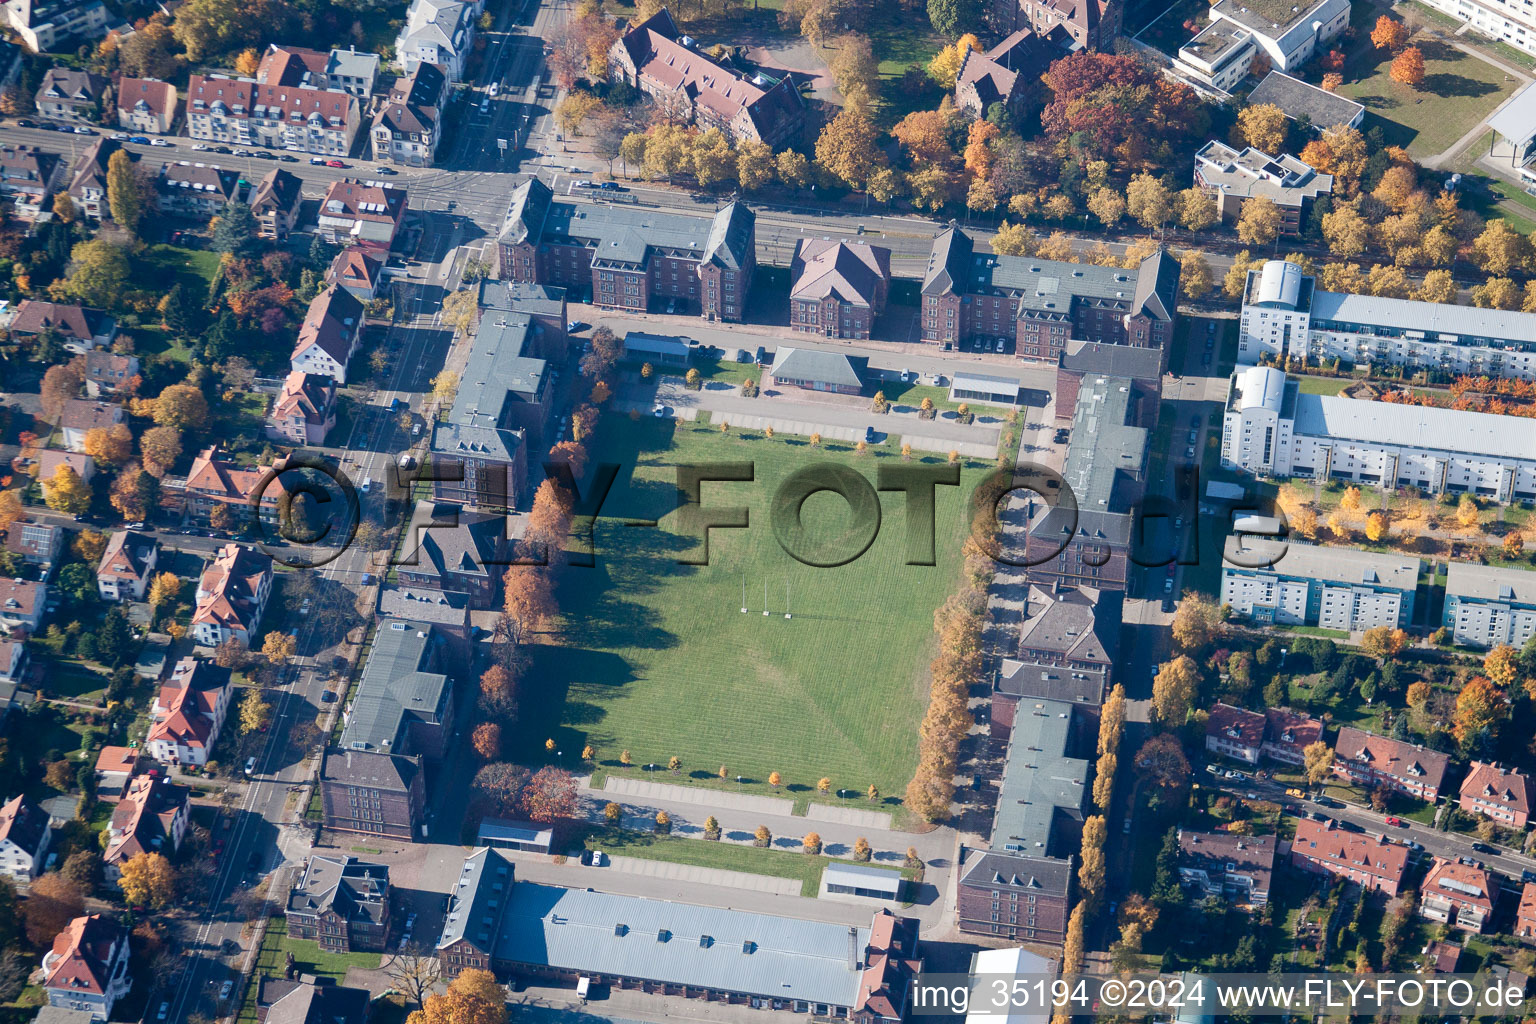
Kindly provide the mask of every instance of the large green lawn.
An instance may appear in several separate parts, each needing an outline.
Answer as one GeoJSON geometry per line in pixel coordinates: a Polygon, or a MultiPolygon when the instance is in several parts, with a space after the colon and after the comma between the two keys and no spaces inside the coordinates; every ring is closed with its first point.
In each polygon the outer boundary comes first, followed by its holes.
{"type": "Polygon", "coordinates": [[[1339,93],[1366,106],[1368,113],[1362,129],[1378,124],[1384,128],[1388,143],[1404,146],[1415,159],[1442,153],[1492,111],[1519,83],[1506,81],[1505,72],[1449,44],[1419,33],[1411,41],[1425,53],[1426,78],[1418,90],[1392,81],[1389,76],[1391,53],[1364,45],[1346,65],[1339,93]]]}
{"type": "MultiPolygon", "coordinates": [[[[787,792],[803,796],[824,775],[837,787],[862,791],[874,783],[888,801],[902,790],[915,764],[917,723],[925,707],[933,612],[956,587],[966,497],[983,470],[967,468],[960,487],[938,488],[937,566],[905,566],[905,500],[897,493],[882,495],[883,519],[877,539],[859,559],[838,568],[813,568],[792,560],[776,542],[768,510],[776,486],[800,466],[829,462],[855,467],[873,481],[876,464],[903,465],[898,456],[857,456],[847,450],[811,449],[803,440],[720,434],[709,428],[644,418],[610,424],[592,460],[623,466],[597,528],[597,566],[562,570],[558,595],[565,623],[558,644],[536,646],[530,679],[548,699],[529,709],[521,728],[528,749],[540,749],[548,736],[567,754],[593,743],[599,763],[613,769],[622,750],[630,750],[635,767],[679,756],[684,764],[678,776],[660,771],[660,779],[719,786],[716,773],[723,763],[733,785],[764,793],[769,772],[780,771],[787,792]],[[755,482],[704,484],[705,507],[741,505],[750,509],[750,528],[711,530],[708,566],[678,565],[694,549],[677,525],[676,465],[727,461],[755,462],[755,482]],[[660,520],[657,529],[625,525],[641,518],[660,520]],[[787,592],[794,618],[784,619],[787,592]],[[763,615],[765,586],[771,615],[763,615]]],[[[823,493],[805,502],[805,522],[817,537],[842,528],[846,503],[823,493]]]]}

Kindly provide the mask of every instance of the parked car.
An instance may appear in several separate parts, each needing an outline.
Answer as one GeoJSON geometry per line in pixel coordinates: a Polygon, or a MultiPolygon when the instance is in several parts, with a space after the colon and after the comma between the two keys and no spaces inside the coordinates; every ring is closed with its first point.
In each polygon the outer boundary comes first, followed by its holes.
{"type": "Polygon", "coordinates": [[[596,187],[594,182],[587,180],[578,180],[573,182],[573,187],[579,189],[591,189],[596,187]]]}
{"type": "Polygon", "coordinates": [[[333,159],[325,162],[326,167],[338,169],[345,169],[348,165],[340,160],[333,159]]]}
{"type": "Polygon", "coordinates": [[[865,431],[864,440],[868,443],[875,443],[876,433],[872,426],[867,426],[865,431]]]}
{"type": "Polygon", "coordinates": [[[325,158],[318,156],[312,156],[309,161],[310,164],[316,166],[324,166],[328,163],[325,158]]]}
{"type": "Polygon", "coordinates": [[[322,703],[335,703],[339,696],[333,691],[329,690],[323,690],[321,696],[322,703]]]}
{"type": "Polygon", "coordinates": [[[1342,803],[1332,798],[1324,796],[1319,796],[1315,798],[1314,802],[1321,806],[1332,808],[1339,808],[1343,806],[1342,803]]]}
{"type": "Polygon", "coordinates": [[[234,984],[232,980],[226,980],[221,987],[218,998],[221,1003],[228,1000],[233,991],[234,984]]]}
{"type": "Polygon", "coordinates": [[[573,320],[568,322],[566,329],[568,333],[578,333],[587,329],[591,325],[579,320],[573,320]]]}
{"type": "Polygon", "coordinates": [[[256,756],[250,756],[245,764],[244,773],[248,776],[253,775],[256,767],[257,761],[256,756]]]}
{"type": "Polygon", "coordinates": [[[1487,855],[1496,855],[1500,852],[1496,848],[1488,844],[1480,842],[1474,842],[1471,844],[1473,851],[1487,855]]]}
{"type": "Polygon", "coordinates": [[[298,162],[297,157],[285,153],[283,154],[278,154],[276,158],[279,162],[294,163],[298,162]]]}
{"type": "MultiPolygon", "coordinates": [[[[170,147],[174,144],[168,140],[161,138],[152,138],[149,143],[151,146],[158,147],[170,147]]],[[[260,156],[264,154],[259,153],[256,155],[260,156]]]]}
{"type": "Polygon", "coordinates": [[[152,143],[149,138],[144,136],[131,136],[128,140],[130,143],[144,145],[148,145],[152,143]]]}
{"type": "Polygon", "coordinates": [[[83,126],[78,126],[73,129],[75,134],[94,136],[100,133],[89,127],[83,126]]]}
{"type": "Polygon", "coordinates": [[[375,168],[375,173],[386,176],[394,176],[398,173],[394,168],[387,165],[380,165],[375,168]]]}
{"type": "Polygon", "coordinates": [[[625,192],[629,190],[615,181],[605,181],[598,184],[598,188],[605,191],[616,192],[625,192]]]}
{"type": "Polygon", "coordinates": [[[1385,823],[1390,826],[1403,828],[1407,827],[1407,823],[1400,818],[1395,816],[1390,816],[1385,819],[1385,823]]]}

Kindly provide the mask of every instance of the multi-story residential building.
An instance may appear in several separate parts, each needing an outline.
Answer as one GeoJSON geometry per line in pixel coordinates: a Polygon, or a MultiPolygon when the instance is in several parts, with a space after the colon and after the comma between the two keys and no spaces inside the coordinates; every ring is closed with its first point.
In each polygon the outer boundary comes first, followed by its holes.
{"type": "Polygon", "coordinates": [[[1227,93],[1253,70],[1257,61],[1264,68],[1293,71],[1323,52],[1349,26],[1350,0],[1316,0],[1310,3],[1295,4],[1272,0],[1219,0],[1209,8],[1209,24],[1180,49],[1173,66],[1175,72],[1201,86],[1227,93]]]}
{"type": "Polygon", "coordinates": [[[267,433],[270,439],[284,441],[297,445],[321,445],[336,422],[336,385],[332,377],[294,370],[287,376],[267,418],[267,433]]]}
{"type": "Polygon", "coordinates": [[[96,914],[73,919],[60,933],[42,960],[43,987],[51,1007],[88,1012],[96,1020],[108,1020],[115,1003],[130,992],[132,981],[129,972],[129,936],[126,928],[105,915],[96,914]]]}
{"type": "Polygon", "coordinates": [[[34,100],[38,113],[47,119],[82,125],[97,125],[102,123],[102,113],[112,81],[104,76],[55,66],[45,72],[37,88],[34,100]]]}
{"type": "MultiPolygon", "coordinates": [[[[293,84],[223,76],[193,74],[188,83],[186,109],[187,136],[200,141],[239,146],[271,148],[317,154],[337,158],[347,156],[361,121],[361,104],[356,97],[344,91],[315,89],[293,84]]],[[[263,68],[276,59],[269,53],[262,63],[263,68]]]]}
{"type": "Polygon", "coordinates": [[[1488,649],[1502,644],[1522,649],[1536,633],[1536,575],[1524,569],[1488,566],[1472,563],[1452,561],[1448,565],[1445,593],[1443,625],[1452,631],[1454,642],[1460,645],[1488,649]]]}
{"type": "Polygon", "coordinates": [[[66,350],[75,353],[84,353],[98,347],[109,347],[116,338],[117,326],[115,319],[101,311],[72,304],[26,299],[21,302],[10,326],[11,334],[19,339],[31,339],[51,331],[61,342],[66,350]]]}
{"type": "Polygon", "coordinates": [[[1102,703],[1110,689],[1119,646],[1123,602],[1121,593],[1086,587],[1046,587],[1031,585],[1024,605],[1015,657],[1004,658],[993,683],[989,719],[992,738],[1005,740],[1010,733],[1018,705],[1035,697],[1096,707],[1102,703]]]}
{"type": "Polygon", "coordinates": [[[920,323],[922,340],[959,345],[981,337],[990,349],[998,339],[1012,345],[1018,358],[1055,364],[1069,339],[1165,350],[1173,337],[1180,273],[1178,264],[1162,249],[1147,258],[1134,270],[975,252],[972,238],[953,226],[935,237],[921,291],[920,323]]]}
{"type": "MultiPolygon", "coordinates": [[[[78,213],[99,221],[110,218],[106,180],[108,163],[112,154],[121,149],[121,143],[104,136],[97,136],[72,165],[67,191],[78,213]]],[[[138,154],[129,151],[129,161],[138,162],[138,154]]]]}
{"type": "Polygon", "coordinates": [[[519,284],[555,284],[589,296],[595,306],[643,313],[655,302],[679,303],[686,312],[696,308],[706,320],[741,321],[755,265],[755,214],[741,202],[729,202],[708,218],[608,204],[596,205],[557,200],[545,182],[533,177],[515,190],[509,214],[498,239],[500,277],[519,284]]]}
{"type": "Polygon", "coordinates": [[[1222,440],[1222,465],[1257,475],[1345,481],[1390,489],[1410,487],[1433,494],[1469,493],[1501,502],[1536,499],[1536,421],[1524,417],[1300,393],[1298,384],[1274,368],[1253,366],[1236,371],[1230,384],[1222,440]]]}
{"type": "Polygon", "coordinates": [[[1429,802],[1438,798],[1450,761],[1448,755],[1400,740],[1383,737],[1352,727],[1341,727],[1335,743],[1334,775],[1369,789],[1387,789],[1429,802]]]}
{"type": "Polygon", "coordinates": [[[1305,764],[1305,748],[1322,740],[1323,723],[1307,714],[1286,708],[1267,708],[1265,712],[1266,724],[1261,754],[1263,758],[1297,766],[1305,764]]]}
{"type": "Polygon", "coordinates": [[[1409,850],[1407,844],[1395,843],[1377,836],[1345,831],[1330,819],[1319,821],[1305,817],[1297,820],[1295,837],[1291,845],[1291,864],[1304,871],[1330,874],[1348,879],[1364,888],[1381,892],[1390,897],[1397,895],[1403,882],[1407,867],[1409,850]]]}
{"type": "Polygon", "coordinates": [[[250,199],[251,210],[259,226],[259,237],[282,241],[296,228],[302,199],[300,179],[287,170],[276,168],[266,174],[258,184],[250,199]]]}
{"type": "Polygon", "coordinates": [[[349,293],[360,302],[367,303],[375,297],[386,281],[383,271],[385,267],[387,254],[378,250],[372,250],[360,245],[352,245],[339,252],[326,271],[324,282],[327,286],[336,285],[349,293]]]}
{"type": "Polygon", "coordinates": [[[23,795],[17,795],[0,806],[0,873],[15,882],[25,885],[41,873],[52,834],[50,815],[23,795]]]}
{"type": "Polygon", "coordinates": [[[471,608],[481,610],[498,606],[501,579],[512,559],[505,514],[464,510],[453,504],[439,505],[432,501],[419,501],[416,506],[394,570],[402,586],[464,594],[471,608]]]}
{"type": "Polygon", "coordinates": [[[43,522],[30,517],[24,517],[12,523],[6,530],[4,544],[5,550],[21,558],[24,563],[40,567],[42,579],[51,579],[53,564],[57,559],[63,547],[66,531],[62,525],[43,522]]]}
{"type": "Polygon", "coordinates": [[[366,833],[409,841],[424,838],[425,804],[425,776],[421,757],[347,749],[337,749],[326,753],[322,766],[320,784],[325,827],[337,830],[366,833]]]}
{"type": "Polygon", "coordinates": [[[202,220],[206,220],[220,214],[228,204],[237,200],[240,194],[239,173],[199,162],[177,161],[164,164],[156,179],[156,190],[159,197],[159,209],[164,214],[202,220]]]}
{"type": "Polygon", "coordinates": [[[290,938],[316,941],[323,951],[336,953],[384,952],[390,931],[392,898],[388,865],[367,863],[350,856],[324,856],[313,854],[289,895],[286,910],[287,933],[290,938]]]}
{"type": "Polygon", "coordinates": [[[366,102],[373,90],[380,66],[380,55],[350,47],[346,50],[333,49],[328,52],[300,47],[270,44],[256,74],[257,83],[291,86],[322,91],[342,91],[366,102]]]}
{"type": "Polygon", "coordinates": [[[533,326],[530,349],[524,354],[551,360],[562,360],[570,354],[567,327],[569,323],[566,289],[558,286],[506,281],[493,278],[485,278],[480,281],[478,303],[482,311],[515,312],[530,316],[533,326]]]}
{"type": "Polygon", "coordinates": [[[1216,897],[1231,902],[1261,906],[1267,903],[1276,858],[1276,844],[1274,836],[1246,836],[1223,832],[1202,832],[1180,829],[1178,833],[1180,882],[1183,886],[1193,889],[1200,898],[1216,897]]]}
{"type": "Polygon", "coordinates": [[[93,348],[85,353],[85,380],[88,396],[98,398],[117,393],[139,375],[140,365],[138,358],[130,354],[119,354],[100,348],[93,348]]]}
{"type": "Polygon", "coordinates": [[[967,48],[956,77],[955,103],[960,110],[977,119],[985,117],[993,106],[1000,103],[1014,118],[1036,104],[1041,92],[1038,74],[1031,73],[1059,56],[1057,48],[1029,28],[1021,28],[1009,34],[988,51],[967,48]]]}
{"type": "Polygon", "coordinates": [[[725,62],[705,54],[689,36],[682,36],[666,8],[630,29],[609,49],[608,64],[611,80],[622,81],[653,98],[657,104],[703,130],[719,129],[733,141],[761,141],[777,149],[798,139],[805,125],[805,104],[789,76],[773,79],[761,68],[750,78],[725,62]]]}
{"type": "Polygon", "coordinates": [[[1255,765],[1260,761],[1267,718],[1262,714],[1222,703],[1218,703],[1209,710],[1205,736],[1205,749],[1216,754],[1255,765]]]}
{"type": "Polygon", "coordinates": [[[117,83],[117,119],[120,127],[131,132],[151,134],[169,134],[175,124],[179,102],[177,91],[173,84],[156,79],[123,77],[117,83]]]}
{"type": "Polygon", "coordinates": [[[39,630],[47,605],[48,590],[47,583],[16,579],[0,579],[0,631],[8,635],[23,633],[29,636],[34,634],[39,630]]]}
{"type": "Polygon", "coordinates": [[[442,69],[450,85],[463,79],[466,60],[473,46],[480,5],[452,0],[412,0],[395,45],[396,59],[408,76],[422,63],[437,65],[442,69]]]}
{"type": "Polygon", "coordinates": [[[1536,882],[1525,882],[1521,891],[1521,895],[1517,910],[1515,934],[1523,938],[1536,938],[1536,882]]]}
{"type": "Polygon", "coordinates": [[[1364,106],[1337,93],[1331,92],[1280,71],[1271,71],[1250,93],[1247,101],[1251,105],[1272,105],[1280,109],[1290,120],[1304,123],[1320,129],[1338,125],[1357,127],[1363,119],[1365,111],[1364,106]]]}
{"type": "Polygon", "coordinates": [[[108,839],[102,859],[108,881],[116,882],[120,877],[123,864],[141,854],[155,852],[172,859],[179,847],[190,819],[190,788],[153,775],[141,775],[129,781],[122,797],[113,812],[107,828],[108,839]]]}
{"type": "Polygon", "coordinates": [[[276,466],[245,467],[233,462],[226,452],[216,446],[202,451],[194,458],[186,479],[180,482],[161,482],[164,490],[179,486],[185,495],[187,511],[194,520],[203,525],[211,525],[217,508],[224,507],[230,524],[238,525],[250,518],[250,500],[258,495],[257,516],[262,523],[273,524],[278,521],[280,500],[284,492],[276,466]]]}
{"type": "Polygon", "coordinates": [[[318,225],[319,235],[334,244],[364,246],[387,254],[392,247],[404,220],[408,204],[405,189],[344,177],[330,186],[320,203],[318,225]]]}
{"type": "Polygon", "coordinates": [[[1389,552],[1378,553],[1348,548],[1325,547],[1256,535],[1232,534],[1225,540],[1222,569],[1221,603],[1230,605],[1234,614],[1256,623],[1314,627],[1355,632],[1380,626],[1405,627],[1411,623],[1421,560],[1389,552]]]}
{"type": "Polygon", "coordinates": [[[59,155],[28,145],[0,145],[0,195],[9,200],[15,213],[28,219],[35,218],[41,211],[43,205],[57,189],[66,171],[66,164],[59,155]]]}
{"type": "Polygon", "coordinates": [[[144,749],[157,760],[168,764],[204,765],[221,732],[232,698],[231,671],[207,661],[186,657],[178,661],[170,677],[159,691],[151,709],[151,722],[144,749]]]}
{"type": "Polygon", "coordinates": [[[1460,787],[1459,804],[1462,811],[1487,817],[1507,828],[1523,830],[1529,821],[1530,809],[1530,793],[1527,777],[1517,770],[1494,763],[1473,760],[1460,787]]]}
{"type": "Polygon", "coordinates": [[[1477,933],[1484,930],[1493,912],[1500,888],[1498,876],[1479,864],[1435,857],[1421,888],[1418,912],[1421,917],[1477,933]]]}
{"type": "Polygon", "coordinates": [[[1282,234],[1294,236],[1300,233],[1313,203],[1318,197],[1332,195],[1332,176],[1320,173],[1290,153],[1271,156],[1251,147],[1239,151],[1213,138],[1197,152],[1194,159],[1194,184],[1213,197],[1223,221],[1234,221],[1240,216],[1244,203],[1251,198],[1267,199],[1277,206],[1281,214],[1280,229],[1282,234]]]}
{"type": "Polygon", "coordinates": [[[113,403],[84,399],[67,399],[58,422],[64,444],[69,451],[79,453],[84,451],[85,438],[91,430],[109,428],[123,422],[125,415],[123,408],[113,403]]]}
{"type": "Polygon", "coordinates": [[[1432,379],[1445,380],[1460,374],[1536,380],[1536,314],[1320,290],[1315,279],[1287,261],[1272,260],[1248,272],[1240,324],[1239,361],[1253,364],[1266,354],[1273,362],[1290,355],[1316,364],[1336,359],[1345,365],[1386,364],[1429,373],[1432,379]]]}
{"type": "Polygon", "coordinates": [[[346,385],[348,363],[362,345],[363,305],[348,291],[333,285],[320,292],[310,303],[290,357],[291,371],[332,377],[338,385],[346,385]]]}
{"type": "Polygon", "coordinates": [[[789,324],[794,331],[846,339],[868,339],[875,319],[884,311],[890,284],[890,250],[862,242],[802,238],[797,240],[791,266],[791,290],[789,304],[789,324]]]}
{"type": "Polygon", "coordinates": [[[1043,586],[1086,587],[1124,592],[1127,588],[1134,515],[1144,487],[1148,445],[1147,414],[1155,415],[1155,403],[1142,402],[1142,394],[1130,379],[1106,376],[1085,378],[1076,397],[1073,432],[1061,473],[1070,494],[1051,500],[1031,496],[1027,505],[1028,529],[1026,548],[1030,581],[1043,586]]]}
{"type": "Polygon", "coordinates": [[[120,530],[113,533],[109,539],[96,572],[99,594],[104,601],[142,601],[157,567],[159,549],[157,539],[152,535],[139,533],[129,530],[120,530]]]}
{"type": "Polygon", "coordinates": [[[1481,35],[1504,42],[1530,53],[1536,53],[1536,15],[1515,0],[1425,0],[1428,6],[1457,20],[1481,35]]]}
{"type": "Polygon", "coordinates": [[[3,11],[5,22],[28,49],[36,53],[51,52],[61,44],[93,40],[104,35],[111,20],[110,11],[98,0],[4,0],[3,11]]]}
{"type": "Polygon", "coordinates": [[[192,621],[192,635],[198,644],[212,648],[232,639],[250,649],[272,589],[273,563],[271,557],[244,546],[232,543],[222,548],[204,570],[199,581],[192,621]]]}
{"type": "MultiPolygon", "coordinates": [[[[1057,54],[1083,49],[1110,51],[1120,32],[1124,4],[1119,0],[990,0],[986,15],[995,32],[1007,35],[1027,28],[1051,43],[1057,54]]],[[[1043,56],[1041,66],[1045,66],[1053,57],[1043,56]]]]}
{"type": "Polygon", "coordinates": [[[441,121],[448,94],[449,80],[442,67],[432,63],[419,63],[406,77],[396,82],[374,121],[371,132],[374,159],[383,162],[420,167],[434,166],[437,146],[441,139],[441,121]]]}

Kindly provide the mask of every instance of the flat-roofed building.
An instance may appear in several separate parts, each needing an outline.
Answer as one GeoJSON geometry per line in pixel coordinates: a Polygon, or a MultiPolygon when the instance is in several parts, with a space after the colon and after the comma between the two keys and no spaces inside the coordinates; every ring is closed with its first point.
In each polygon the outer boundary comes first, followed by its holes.
{"type": "Polygon", "coordinates": [[[1330,92],[1280,71],[1272,71],[1249,93],[1248,105],[1271,105],[1277,107],[1291,120],[1310,125],[1317,131],[1338,125],[1357,127],[1363,119],[1365,109],[1363,105],[1334,92],[1330,92]]]}
{"type": "Polygon", "coordinates": [[[1451,630],[1454,641],[1460,645],[1488,649],[1502,644],[1522,649],[1536,633],[1536,573],[1520,568],[1486,566],[1474,563],[1453,561],[1448,564],[1442,625],[1451,630]]]}
{"type": "Polygon", "coordinates": [[[1305,626],[1356,632],[1380,626],[1405,627],[1411,624],[1421,559],[1394,553],[1320,546],[1233,533],[1225,540],[1220,601],[1231,606],[1234,614],[1257,624],[1305,626]]]}
{"type": "Polygon", "coordinates": [[[1294,71],[1320,53],[1349,26],[1350,0],[1318,0],[1312,3],[1295,4],[1285,0],[1219,0],[1209,8],[1209,24],[1180,49],[1173,66],[1175,72],[1195,83],[1224,93],[1229,92],[1252,71],[1257,61],[1267,61],[1267,66],[1284,71],[1294,71]]]}
{"type": "Polygon", "coordinates": [[[1297,157],[1287,154],[1272,156],[1252,147],[1238,150],[1217,140],[1210,140],[1196,154],[1194,160],[1194,183],[1212,197],[1222,218],[1227,221],[1237,221],[1248,199],[1268,199],[1280,209],[1280,233],[1293,236],[1299,234],[1312,204],[1318,197],[1332,195],[1333,177],[1320,173],[1297,157]]]}

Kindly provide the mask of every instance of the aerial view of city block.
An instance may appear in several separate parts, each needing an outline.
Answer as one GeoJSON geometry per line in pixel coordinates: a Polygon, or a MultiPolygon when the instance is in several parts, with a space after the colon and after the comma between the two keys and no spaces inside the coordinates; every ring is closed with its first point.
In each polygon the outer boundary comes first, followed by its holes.
{"type": "Polygon", "coordinates": [[[677,1021],[1027,1024],[1424,1021],[1517,1024],[1536,1011],[1536,569],[1536,10],[1502,0],[152,0],[2,0],[0,55],[0,1024],[588,1024],[677,1021]],[[1248,1008],[1240,977],[1351,994],[1248,1008]]]}

